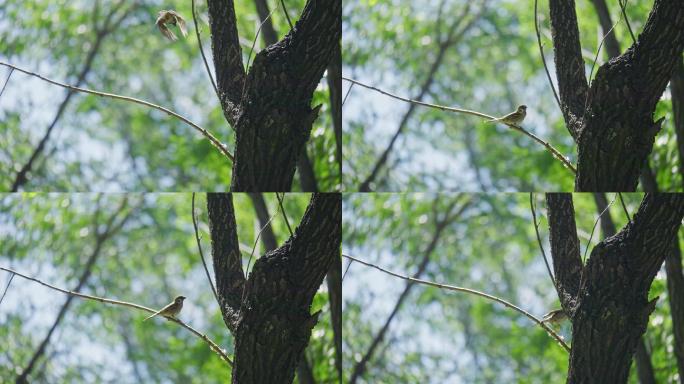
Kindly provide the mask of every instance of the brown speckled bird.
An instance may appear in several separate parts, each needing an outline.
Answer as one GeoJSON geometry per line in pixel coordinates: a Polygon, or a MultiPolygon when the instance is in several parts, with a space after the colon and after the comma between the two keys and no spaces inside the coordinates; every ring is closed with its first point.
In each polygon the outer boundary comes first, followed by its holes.
{"type": "Polygon", "coordinates": [[[522,123],[526,116],[526,112],[527,106],[525,105],[518,106],[516,111],[499,118],[495,119],[489,120],[489,122],[500,122],[508,125],[512,125],[517,126],[522,123]]]}
{"type": "Polygon", "coordinates": [[[181,296],[177,296],[172,303],[165,306],[165,307],[146,318],[142,321],[145,321],[155,316],[160,315],[167,317],[175,318],[180,312],[183,306],[183,300],[187,297],[181,296]]]}
{"type": "Polygon", "coordinates": [[[179,28],[183,37],[187,37],[187,31],[186,24],[184,19],[181,15],[176,12],[172,10],[163,10],[159,12],[156,24],[162,34],[170,40],[173,41],[177,40],[177,36],[168,28],[167,24],[177,25],[179,28]]]}
{"type": "Polygon", "coordinates": [[[557,309],[552,311],[551,311],[543,316],[542,322],[547,323],[554,325],[559,325],[565,320],[568,318],[566,313],[561,309],[557,309]]]}

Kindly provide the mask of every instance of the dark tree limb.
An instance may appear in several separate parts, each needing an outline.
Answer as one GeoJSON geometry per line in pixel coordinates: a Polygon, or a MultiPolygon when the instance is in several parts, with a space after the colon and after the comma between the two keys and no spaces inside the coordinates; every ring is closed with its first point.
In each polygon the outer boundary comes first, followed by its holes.
{"type": "Polygon", "coordinates": [[[582,57],[578,26],[574,0],[549,0],[554,52],[554,59],[557,73],[562,112],[569,132],[576,140],[580,129],[578,123],[584,113],[586,97],[588,87],[584,69],[584,62],[582,57]]]}
{"type": "Polygon", "coordinates": [[[337,194],[314,194],[300,223],[288,241],[280,247],[267,253],[258,259],[244,286],[239,318],[232,332],[235,337],[235,356],[232,383],[291,383],[319,314],[310,314],[310,308],[313,298],[335,259],[340,257],[341,231],[341,196],[337,194]]]}
{"type": "Polygon", "coordinates": [[[342,286],[342,259],[338,258],[332,263],[330,268],[326,277],[330,304],[331,320],[333,333],[335,353],[335,366],[340,382],[342,382],[342,362],[343,358],[342,341],[342,301],[343,297],[342,286]]]}
{"type": "MultiPolygon", "coordinates": [[[[639,340],[635,354],[635,361],[640,384],[656,384],[653,366],[651,361],[651,357],[646,345],[644,338],[646,336],[642,336],[639,340]]],[[[608,203],[605,194],[601,193],[595,193],[594,198],[597,208],[597,213],[600,215],[601,225],[603,233],[603,239],[607,238],[616,234],[617,230],[609,210],[608,209],[608,203]]]]}
{"type": "Polygon", "coordinates": [[[656,0],[643,31],[633,45],[621,56],[616,57],[600,67],[588,92],[584,71],[574,1],[551,0],[550,5],[556,61],[562,108],[568,129],[578,145],[578,163],[575,190],[580,191],[635,191],[640,173],[651,151],[662,121],[652,122],[655,107],[667,84],[684,47],[684,3],[678,0],[656,0]]]}
{"type": "Polygon", "coordinates": [[[579,291],[582,262],[580,254],[580,246],[576,228],[573,203],[571,194],[557,193],[546,194],[550,234],[551,253],[552,257],[557,290],[561,304],[566,313],[571,314],[579,291]]]}
{"type": "Polygon", "coordinates": [[[645,330],[651,313],[655,307],[656,300],[648,301],[648,291],[655,276],[669,252],[684,215],[684,195],[654,195],[646,194],[638,211],[630,222],[619,233],[605,239],[593,248],[590,258],[582,273],[582,279],[575,309],[571,314],[573,328],[573,347],[571,352],[568,383],[612,382],[619,383],[627,382],[632,357],[645,330]]]}
{"type": "Polygon", "coordinates": [[[215,274],[216,286],[219,299],[219,303],[225,323],[232,332],[237,326],[240,310],[241,300],[245,283],[245,278],[242,266],[233,203],[231,194],[221,193],[207,193],[207,205],[209,217],[209,223],[211,238],[212,256],[215,274]]]}
{"type": "Polygon", "coordinates": [[[226,118],[231,125],[235,124],[236,107],[240,104],[242,91],[245,80],[245,71],[242,60],[242,53],[239,41],[234,5],[233,0],[207,0],[211,32],[212,50],[220,101],[226,118]]]}
{"type": "Polygon", "coordinates": [[[296,25],[282,40],[270,45],[256,55],[248,74],[244,73],[238,39],[233,1],[209,0],[209,8],[215,65],[224,114],[236,132],[236,146],[231,187],[232,191],[290,191],[297,163],[309,137],[313,122],[317,118],[320,106],[311,108],[313,93],[341,38],[341,0],[322,1],[308,0],[296,25]]]}
{"type": "Polygon", "coordinates": [[[605,37],[604,44],[606,55],[609,59],[620,55],[620,45],[616,37],[611,18],[606,1],[607,0],[591,0],[596,10],[603,33],[605,37]]]}
{"type": "Polygon", "coordinates": [[[270,251],[277,248],[277,242],[275,234],[269,221],[271,217],[269,213],[264,199],[262,193],[249,193],[248,195],[252,201],[258,220],[262,229],[261,236],[261,240],[265,250],[270,251]]]}
{"type": "MultiPolygon", "coordinates": [[[[297,162],[297,167],[299,170],[300,181],[302,190],[308,192],[318,192],[318,188],[312,163],[308,155],[306,145],[302,147],[301,153],[297,162]]],[[[262,24],[262,39],[267,46],[277,43],[277,34],[270,16],[271,12],[265,0],[255,0],[257,11],[262,24]]],[[[331,98],[332,108],[337,107],[331,98]]],[[[283,8],[282,12],[286,12],[283,8]]]]}
{"type": "Polygon", "coordinates": [[[677,60],[672,76],[670,86],[672,105],[672,110],[675,129],[676,134],[679,160],[679,172],[684,186],[684,168],[681,166],[684,165],[684,64],[681,58],[677,60]]]}

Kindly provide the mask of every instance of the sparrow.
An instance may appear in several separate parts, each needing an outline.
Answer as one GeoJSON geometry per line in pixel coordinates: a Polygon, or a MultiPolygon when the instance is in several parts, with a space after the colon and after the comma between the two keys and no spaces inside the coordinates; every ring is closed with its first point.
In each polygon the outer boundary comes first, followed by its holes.
{"type": "Polygon", "coordinates": [[[566,313],[561,309],[557,309],[551,311],[543,316],[542,321],[542,323],[549,323],[553,325],[559,325],[568,318],[566,313]]]}
{"type": "Polygon", "coordinates": [[[187,31],[186,24],[184,19],[181,15],[176,12],[172,10],[162,10],[158,13],[158,17],[156,21],[156,24],[162,34],[170,40],[173,41],[177,40],[177,36],[168,28],[166,24],[177,25],[179,28],[183,37],[187,37],[187,31]]]}
{"type": "Polygon", "coordinates": [[[525,105],[518,106],[516,111],[499,118],[489,120],[489,122],[500,122],[508,125],[512,125],[517,126],[522,123],[526,115],[526,110],[527,106],[525,105]]]}
{"type": "Polygon", "coordinates": [[[183,300],[187,297],[181,296],[177,296],[172,303],[167,305],[160,310],[148,317],[143,320],[143,322],[155,316],[160,315],[167,317],[175,318],[180,312],[183,306],[183,300]]]}

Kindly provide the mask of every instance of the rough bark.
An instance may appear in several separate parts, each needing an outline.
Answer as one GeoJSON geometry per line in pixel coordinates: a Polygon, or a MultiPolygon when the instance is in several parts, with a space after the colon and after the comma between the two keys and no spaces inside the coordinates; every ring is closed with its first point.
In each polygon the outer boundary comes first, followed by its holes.
{"type": "Polygon", "coordinates": [[[300,224],[291,238],[282,246],[268,252],[257,260],[248,280],[244,280],[238,257],[231,256],[237,247],[237,232],[230,194],[216,194],[208,200],[217,289],[224,318],[235,339],[235,350],[232,383],[291,383],[312,331],[317,321],[318,313],[310,314],[310,307],[314,296],[324,277],[339,254],[341,239],[341,196],[337,194],[314,194],[300,224]],[[231,275],[242,278],[242,283],[238,284],[231,279],[231,275]],[[214,244],[223,241],[223,246],[214,244]]]}
{"type": "Polygon", "coordinates": [[[580,254],[580,246],[574,218],[574,207],[571,194],[546,194],[550,229],[550,241],[556,287],[562,307],[568,313],[573,309],[579,289],[579,283],[582,265],[580,254]]]}
{"type": "MultiPolygon", "coordinates": [[[[637,375],[641,384],[655,384],[655,377],[650,354],[646,346],[644,336],[638,341],[637,348],[635,355],[635,360],[637,368],[637,375]]],[[[608,209],[608,202],[604,193],[595,193],[594,198],[597,208],[597,214],[600,215],[600,222],[603,234],[602,239],[615,235],[617,230],[609,210],[608,209]]]]}
{"type": "Polygon", "coordinates": [[[224,322],[232,332],[236,329],[239,318],[239,310],[242,299],[244,285],[246,280],[242,269],[232,196],[224,193],[208,193],[207,198],[207,205],[211,238],[212,257],[215,274],[217,292],[219,299],[219,303],[223,316],[224,322]]]}
{"type": "Polygon", "coordinates": [[[651,151],[662,121],[653,122],[652,118],[656,105],[668,82],[676,61],[680,60],[684,42],[684,3],[678,0],[656,0],[645,26],[637,41],[623,54],[602,65],[598,70],[589,89],[584,72],[574,1],[550,0],[550,9],[556,68],[563,114],[569,131],[578,144],[578,166],[575,189],[579,191],[635,191],[641,169],[651,151]]]}
{"type": "MultiPolygon", "coordinates": [[[[591,383],[600,382],[623,383],[627,381],[632,357],[646,328],[649,317],[655,306],[655,299],[648,302],[648,292],[653,279],[664,261],[684,215],[684,195],[654,195],[646,194],[638,211],[630,222],[619,233],[605,239],[593,248],[590,259],[580,273],[579,290],[574,298],[575,304],[567,311],[572,321],[573,347],[571,353],[567,383],[591,383]]],[[[549,204],[549,225],[554,233],[554,227],[567,227],[567,222],[574,219],[574,213],[567,209],[567,203],[563,205],[549,204]]],[[[556,252],[551,248],[555,265],[557,258],[575,257],[565,252],[556,252]]],[[[573,244],[575,235],[568,240],[573,244]]],[[[561,251],[568,247],[559,247],[561,251]]]]}
{"type": "Polygon", "coordinates": [[[233,1],[208,0],[215,68],[217,75],[217,84],[224,114],[236,133],[236,145],[231,186],[232,191],[289,191],[299,157],[309,137],[313,122],[317,117],[320,106],[310,108],[313,93],[341,38],[341,0],[316,1],[309,0],[294,27],[282,40],[267,47],[256,55],[248,73],[244,69],[236,24],[233,1]]]}

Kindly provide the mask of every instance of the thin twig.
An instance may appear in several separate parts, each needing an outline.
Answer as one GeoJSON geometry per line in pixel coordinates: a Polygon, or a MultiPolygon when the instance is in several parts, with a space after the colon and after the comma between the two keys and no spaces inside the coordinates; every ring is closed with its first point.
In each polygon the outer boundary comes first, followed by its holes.
{"type": "Polygon", "coordinates": [[[592,228],[590,235],[582,260],[582,264],[584,265],[585,263],[587,252],[591,244],[592,239],[596,228],[601,218],[605,213],[612,205],[615,201],[616,195],[613,199],[599,215],[596,219],[592,228]]]}
{"type": "Polygon", "coordinates": [[[10,277],[6,286],[3,292],[2,297],[0,297],[0,305],[4,299],[5,296],[15,275],[14,273],[10,272],[10,277]]]}
{"type": "Polygon", "coordinates": [[[350,86],[345,94],[345,95],[342,102],[342,105],[343,107],[352,89],[355,84],[353,83],[351,83],[350,86]]]}
{"type": "Polygon", "coordinates": [[[153,108],[161,111],[169,115],[177,118],[198,131],[206,138],[224,155],[232,161],[235,160],[233,156],[228,150],[224,144],[222,143],[208,131],[183,116],[164,107],[139,99],[131,97],[91,90],[73,86],[50,79],[36,73],[29,71],[8,63],[0,61],[0,65],[6,66],[17,70],[28,75],[36,77],[51,84],[75,91],[105,97],[131,102],[153,108]]]}
{"type": "Polygon", "coordinates": [[[4,92],[7,85],[14,70],[14,68],[10,68],[10,70],[5,81],[3,86],[1,90],[0,91],[0,98],[4,92]]]}
{"type": "Polygon", "coordinates": [[[209,282],[217,303],[220,303],[215,287],[209,273],[201,245],[200,238],[195,211],[195,191],[192,194],[192,218],[196,240],[204,270],[205,270],[206,275],[209,282]]]}
{"type": "Polygon", "coordinates": [[[279,203],[279,207],[281,212],[282,212],[285,222],[289,231],[291,237],[293,234],[293,232],[291,227],[287,216],[283,206],[284,194],[283,192],[282,196],[278,193],[276,191],[276,196],[279,203]]]}
{"type": "Polygon", "coordinates": [[[285,5],[284,0],[280,0],[281,6],[290,27],[290,29],[293,29],[293,24],[289,16],[287,9],[285,5]]]}
{"type": "Polygon", "coordinates": [[[507,301],[492,295],[475,290],[467,288],[437,283],[407,276],[396,273],[354,257],[345,254],[341,254],[345,257],[367,266],[371,267],[398,278],[419,284],[421,284],[452,291],[468,293],[472,294],[497,302],[522,314],[527,317],[535,323],[540,326],[563,347],[566,351],[570,352],[570,348],[559,335],[538,318],[519,307],[507,301]]]}
{"type": "Polygon", "coordinates": [[[554,277],[551,271],[550,267],[541,239],[538,226],[540,224],[537,222],[535,205],[537,204],[533,200],[533,193],[530,193],[530,207],[534,224],[535,231],[537,240],[550,278],[555,288],[557,289],[554,277]]]}
{"type": "MultiPolygon", "coordinates": [[[[396,95],[390,93],[380,89],[343,76],[342,79],[351,83],[359,85],[365,88],[370,89],[387,96],[395,99],[413,104],[436,109],[447,112],[461,113],[476,116],[491,121],[497,118],[480,112],[470,110],[444,106],[420,101],[406,98],[396,95]]],[[[512,129],[520,132],[531,138],[538,143],[542,145],[567,168],[576,175],[576,169],[573,164],[554,147],[551,144],[519,126],[505,123],[501,122],[507,125],[512,129]]]]}
{"type": "MultiPolygon", "coordinates": [[[[60,288],[37,279],[28,276],[11,269],[3,267],[0,267],[0,269],[17,275],[23,278],[40,284],[51,289],[61,292],[65,294],[81,298],[100,302],[108,304],[124,306],[148,312],[149,313],[155,313],[158,311],[133,303],[84,294],[60,288]]],[[[205,335],[199,332],[187,324],[175,318],[169,317],[165,317],[166,319],[174,322],[187,329],[207,343],[212,351],[216,352],[220,357],[232,367],[233,363],[232,361],[219,346],[205,335]]]]}
{"type": "Polygon", "coordinates": [[[551,88],[553,92],[555,100],[556,100],[557,104],[562,111],[561,103],[558,95],[554,85],[549,71],[545,59],[545,57],[539,29],[538,20],[538,0],[535,0],[534,4],[534,8],[535,28],[537,39],[538,44],[543,65],[545,71],[551,88]]]}
{"type": "MultiPolygon", "coordinates": [[[[277,214],[277,212],[270,216],[270,217],[268,221],[262,226],[258,233],[256,237],[249,257],[247,266],[245,270],[245,275],[247,275],[249,270],[250,265],[254,255],[255,249],[257,245],[262,233],[265,229],[267,227],[268,227],[277,214]]],[[[244,294],[244,289],[243,292],[244,294]]]]}
{"type": "Polygon", "coordinates": [[[219,93],[214,79],[211,72],[210,68],[205,55],[200,34],[199,27],[196,16],[195,0],[191,0],[192,13],[193,19],[200,52],[208,75],[215,92],[216,96],[220,99],[219,93]]]}
{"type": "Polygon", "coordinates": [[[353,263],[353,260],[350,259],[348,263],[342,276],[342,277],[341,281],[343,282],[345,277],[347,273],[350,268],[350,267],[353,263]]]}
{"type": "Polygon", "coordinates": [[[622,15],[624,18],[629,32],[632,39],[633,43],[636,43],[636,39],[633,31],[630,24],[627,16],[626,13],[627,0],[619,0],[619,2],[621,9],[622,15]]]}
{"type": "Polygon", "coordinates": [[[628,211],[622,195],[622,194],[618,192],[618,195],[624,212],[630,223],[632,220],[628,211]]]}

